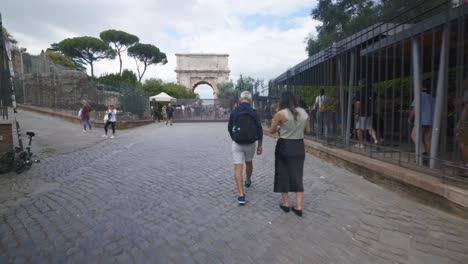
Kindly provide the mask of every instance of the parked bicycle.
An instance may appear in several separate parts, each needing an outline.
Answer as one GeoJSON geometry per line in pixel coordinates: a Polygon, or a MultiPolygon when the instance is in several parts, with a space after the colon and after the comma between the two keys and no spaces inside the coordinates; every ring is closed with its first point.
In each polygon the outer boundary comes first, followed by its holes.
{"type": "Polygon", "coordinates": [[[32,139],[35,135],[35,133],[33,132],[27,132],[26,135],[28,136],[29,142],[25,149],[20,147],[16,147],[15,150],[15,154],[14,161],[15,169],[18,174],[27,170],[31,167],[33,163],[39,163],[40,161],[36,159],[32,159],[33,154],[31,151],[31,147],[32,139]]]}

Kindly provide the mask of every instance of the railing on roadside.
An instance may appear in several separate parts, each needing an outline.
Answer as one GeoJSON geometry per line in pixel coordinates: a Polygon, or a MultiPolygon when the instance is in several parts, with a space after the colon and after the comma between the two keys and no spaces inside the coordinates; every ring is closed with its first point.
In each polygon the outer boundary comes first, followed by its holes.
{"type": "Polygon", "coordinates": [[[187,121],[191,122],[204,121],[228,121],[232,106],[230,104],[230,100],[220,99],[178,99],[172,104],[175,109],[173,120],[178,121],[187,121]]]}
{"type": "Polygon", "coordinates": [[[9,119],[8,108],[6,105],[4,105],[2,100],[0,100],[0,114],[2,118],[2,120],[7,120],[9,119]]]}
{"type": "MultiPolygon", "coordinates": [[[[468,122],[460,119],[468,101],[464,94],[468,95],[468,50],[466,46],[468,42],[468,3],[461,1],[426,1],[423,5],[415,4],[392,17],[385,18],[355,34],[335,42],[333,52],[323,50],[294,66],[269,83],[269,99],[277,98],[285,91],[290,91],[300,98],[305,108],[310,114],[312,133],[308,138],[335,147],[423,171],[428,174],[440,177],[447,181],[466,184],[468,180],[467,160],[463,161],[461,145],[465,144],[456,128],[458,123],[466,127],[468,122]],[[364,101],[366,106],[357,116],[368,117],[376,134],[377,146],[367,129],[363,130],[363,147],[357,144],[357,135],[355,120],[355,109],[359,109],[358,101],[364,101]],[[322,89],[330,99],[328,114],[317,113],[316,100],[322,89]]],[[[267,124],[276,110],[271,106],[268,111],[260,109],[267,124]]]]}

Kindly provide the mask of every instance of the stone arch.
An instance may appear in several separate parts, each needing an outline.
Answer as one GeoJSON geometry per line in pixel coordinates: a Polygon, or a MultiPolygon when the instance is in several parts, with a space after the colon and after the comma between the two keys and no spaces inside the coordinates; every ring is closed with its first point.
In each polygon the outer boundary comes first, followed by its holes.
{"type": "Polygon", "coordinates": [[[183,85],[188,89],[193,91],[195,87],[201,84],[206,84],[212,87],[214,95],[214,99],[218,99],[219,91],[218,87],[220,83],[228,81],[230,71],[228,67],[228,54],[176,54],[177,60],[177,66],[175,71],[177,74],[177,82],[183,85]]]}
{"type": "Polygon", "coordinates": [[[213,98],[216,99],[218,98],[219,92],[218,86],[217,84],[217,80],[210,79],[206,80],[206,78],[201,80],[197,80],[200,78],[193,78],[192,82],[191,83],[191,89],[194,93],[196,87],[200,85],[205,84],[209,86],[213,89],[213,98]]]}

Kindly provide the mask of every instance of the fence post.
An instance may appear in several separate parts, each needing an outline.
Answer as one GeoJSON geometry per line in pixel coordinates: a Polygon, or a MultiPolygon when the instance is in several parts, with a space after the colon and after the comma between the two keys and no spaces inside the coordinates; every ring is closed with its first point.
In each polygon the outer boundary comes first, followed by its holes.
{"type": "MultiPolygon", "coordinates": [[[[339,77],[340,93],[340,109],[339,109],[341,117],[341,138],[344,138],[345,134],[345,132],[343,128],[343,122],[345,114],[344,99],[344,75],[342,61],[341,57],[339,57],[338,60],[339,77]]],[[[336,109],[337,111],[335,112],[338,112],[338,109],[336,109]]]]}
{"type": "Polygon", "coordinates": [[[448,64],[448,35],[449,33],[448,26],[446,23],[443,30],[439,69],[437,87],[435,103],[434,116],[432,134],[431,138],[430,159],[430,168],[435,168],[437,163],[435,159],[437,156],[439,144],[440,132],[440,128],[445,99],[445,91],[444,91],[446,80],[448,64]]]}
{"type": "Polygon", "coordinates": [[[350,74],[349,79],[348,98],[347,113],[346,134],[346,146],[350,147],[349,146],[351,125],[352,101],[353,88],[355,65],[355,57],[354,50],[351,50],[350,57],[350,74]]]}
{"type": "Polygon", "coordinates": [[[417,36],[413,36],[411,41],[412,45],[412,53],[413,75],[414,73],[413,80],[414,98],[414,102],[415,120],[414,125],[416,133],[415,148],[416,161],[417,165],[421,165],[422,161],[421,150],[421,142],[422,138],[421,131],[421,102],[420,97],[421,77],[420,58],[419,41],[417,36]]]}

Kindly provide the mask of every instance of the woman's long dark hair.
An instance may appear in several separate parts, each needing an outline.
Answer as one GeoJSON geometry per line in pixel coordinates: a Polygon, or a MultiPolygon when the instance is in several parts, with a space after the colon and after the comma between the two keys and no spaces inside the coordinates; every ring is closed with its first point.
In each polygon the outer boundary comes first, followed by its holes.
{"type": "Polygon", "coordinates": [[[282,94],[281,97],[279,104],[279,110],[288,109],[291,111],[294,117],[294,120],[297,120],[298,112],[296,109],[298,106],[295,96],[290,92],[287,91],[282,94]]]}

